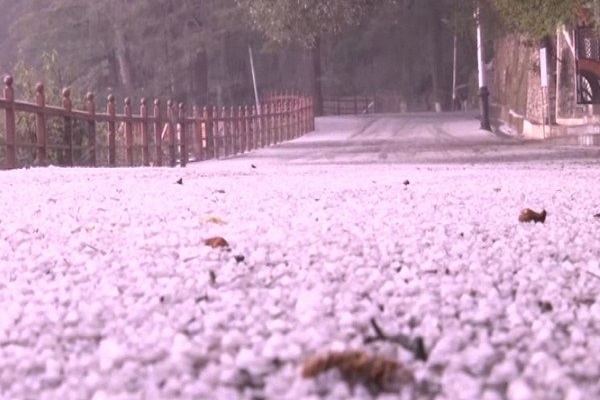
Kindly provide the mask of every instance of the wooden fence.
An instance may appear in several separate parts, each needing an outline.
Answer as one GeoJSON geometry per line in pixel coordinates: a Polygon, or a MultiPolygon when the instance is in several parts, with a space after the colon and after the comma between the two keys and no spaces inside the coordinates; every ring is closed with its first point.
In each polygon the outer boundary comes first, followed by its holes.
{"type": "Polygon", "coordinates": [[[163,107],[158,99],[149,105],[145,99],[140,100],[139,114],[134,115],[130,98],[124,99],[123,114],[118,114],[115,96],[109,95],[105,114],[97,112],[93,93],[87,93],[84,110],[74,110],[69,88],[63,90],[62,107],[46,105],[44,87],[40,82],[36,87],[36,103],[14,101],[13,77],[7,75],[4,79],[4,98],[0,98],[0,110],[4,110],[4,133],[0,125],[0,164],[5,169],[18,168],[28,164],[45,165],[56,163],[61,165],[112,166],[184,166],[190,161],[198,161],[231,156],[292,139],[314,130],[314,119],[312,99],[301,95],[269,95],[260,106],[214,107],[193,108],[189,113],[183,104],[175,104],[171,99],[163,107]],[[29,117],[31,126],[27,135],[18,131],[25,117],[29,117]]]}
{"type": "Polygon", "coordinates": [[[347,96],[349,97],[325,98],[323,101],[325,115],[349,115],[368,114],[375,113],[375,98],[372,96],[347,96]]]}

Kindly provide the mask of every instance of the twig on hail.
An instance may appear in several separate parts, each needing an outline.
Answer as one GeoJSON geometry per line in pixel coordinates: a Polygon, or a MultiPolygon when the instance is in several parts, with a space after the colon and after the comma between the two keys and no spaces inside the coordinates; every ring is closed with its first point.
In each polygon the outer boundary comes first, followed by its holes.
{"type": "Polygon", "coordinates": [[[365,338],[364,342],[366,344],[378,341],[384,341],[397,344],[404,348],[412,353],[416,359],[426,361],[428,356],[424,344],[422,337],[419,336],[413,339],[404,334],[389,335],[384,332],[379,326],[374,318],[370,318],[370,322],[376,335],[365,338]]]}

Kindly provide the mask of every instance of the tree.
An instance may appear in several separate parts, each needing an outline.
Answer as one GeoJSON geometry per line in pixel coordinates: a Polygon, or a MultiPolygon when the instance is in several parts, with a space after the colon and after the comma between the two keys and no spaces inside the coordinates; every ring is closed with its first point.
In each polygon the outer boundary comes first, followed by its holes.
{"type": "Polygon", "coordinates": [[[143,2],[120,0],[100,0],[93,2],[81,2],[77,0],[48,0],[41,3],[36,0],[24,0],[19,2],[21,9],[15,16],[11,29],[11,37],[28,61],[35,62],[43,51],[57,51],[63,63],[71,65],[75,73],[75,85],[93,90],[108,88],[117,95],[169,96],[188,101],[205,100],[208,76],[209,53],[218,51],[220,37],[236,27],[232,23],[226,24],[228,10],[238,10],[233,0],[150,0],[143,2]]]}
{"type": "Polygon", "coordinates": [[[585,7],[598,2],[595,0],[490,0],[493,7],[501,16],[507,31],[516,31],[527,34],[532,37],[537,38],[541,38],[548,35],[553,35],[559,25],[575,21],[585,7]]]}
{"type": "Polygon", "coordinates": [[[254,27],[265,34],[271,40],[278,43],[291,42],[299,42],[311,50],[313,58],[313,92],[315,99],[315,112],[318,116],[323,114],[321,43],[323,37],[338,34],[350,26],[359,24],[363,18],[384,2],[373,0],[235,0],[249,16],[254,27]]]}

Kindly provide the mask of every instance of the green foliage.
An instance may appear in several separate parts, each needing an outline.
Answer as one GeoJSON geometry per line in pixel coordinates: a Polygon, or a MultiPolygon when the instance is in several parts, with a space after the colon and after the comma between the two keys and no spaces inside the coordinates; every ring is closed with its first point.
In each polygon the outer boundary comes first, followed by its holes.
{"type": "Polygon", "coordinates": [[[233,0],[151,0],[140,2],[117,0],[101,0],[90,2],[82,2],[78,0],[20,0],[21,11],[11,25],[10,36],[16,40],[27,61],[35,65],[40,54],[51,49],[57,49],[66,63],[73,66],[73,82],[66,82],[71,86],[95,91],[98,97],[105,98],[109,91],[118,97],[172,97],[182,100],[190,100],[190,82],[203,68],[200,64],[208,52],[218,53],[223,36],[236,31],[240,28],[239,19],[235,15],[237,8],[233,0]]]}
{"type": "Polygon", "coordinates": [[[278,42],[299,42],[309,47],[313,45],[318,37],[325,35],[338,34],[348,27],[359,24],[362,19],[385,1],[367,0],[235,0],[245,10],[251,21],[253,27],[264,33],[271,40],[278,42]]]}
{"type": "Polygon", "coordinates": [[[587,0],[491,0],[492,5],[501,17],[508,31],[514,31],[527,34],[534,38],[541,38],[547,35],[551,35],[555,33],[557,28],[560,24],[573,22],[584,5],[591,3],[587,0]]]}
{"type": "MultiPolygon", "coordinates": [[[[40,61],[39,67],[35,67],[27,63],[22,59],[17,62],[12,70],[14,80],[15,100],[36,103],[36,87],[38,82],[44,83],[45,104],[55,106],[62,106],[62,91],[64,87],[64,82],[69,79],[70,72],[60,64],[57,50],[43,52],[40,61]]],[[[35,144],[37,139],[35,114],[25,112],[16,114],[17,140],[21,143],[35,144]]],[[[50,144],[64,143],[64,128],[62,120],[52,118],[47,120],[46,124],[48,140],[50,144]]],[[[23,164],[32,164],[35,160],[36,149],[21,149],[18,157],[23,164]]],[[[49,161],[54,164],[64,164],[66,159],[63,151],[49,153],[49,161]]],[[[83,105],[83,97],[72,91],[73,106],[80,109],[83,105]]],[[[75,123],[74,132],[76,138],[81,138],[81,127],[75,123]]]]}

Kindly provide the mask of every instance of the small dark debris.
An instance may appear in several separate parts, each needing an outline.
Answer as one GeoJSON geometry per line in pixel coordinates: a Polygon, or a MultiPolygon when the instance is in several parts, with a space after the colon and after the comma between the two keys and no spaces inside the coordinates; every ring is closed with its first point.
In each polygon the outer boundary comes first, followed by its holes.
{"type": "Polygon", "coordinates": [[[546,218],[547,213],[545,209],[538,213],[528,208],[522,210],[518,218],[519,222],[531,222],[538,223],[536,222],[544,223],[546,218]]]}
{"type": "Polygon", "coordinates": [[[378,341],[383,341],[397,344],[413,354],[416,359],[426,362],[428,357],[422,337],[418,336],[413,339],[410,337],[401,333],[394,335],[388,335],[378,325],[374,318],[370,318],[370,323],[376,335],[364,338],[364,343],[366,344],[378,341]]]}
{"type": "Polygon", "coordinates": [[[600,213],[598,213],[593,216],[596,218],[600,218],[600,213]]]}
{"type": "Polygon", "coordinates": [[[204,294],[206,295],[200,296],[195,298],[195,302],[198,303],[202,302],[207,301],[209,300],[208,295],[204,294]]]}
{"type": "Polygon", "coordinates": [[[160,295],[159,300],[160,303],[164,303],[166,299],[165,296],[161,296],[160,295]]]}
{"type": "Polygon", "coordinates": [[[251,167],[254,169],[258,168],[255,166],[257,165],[252,164],[251,163],[251,167]]]}
{"type": "Polygon", "coordinates": [[[216,283],[216,274],[213,270],[209,270],[209,272],[210,284],[214,286],[216,283]]]}
{"type": "Polygon", "coordinates": [[[537,302],[537,303],[542,313],[550,312],[553,311],[553,307],[552,303],[548,301],[543,301],[541,300],[537,302]]]}
{"type": "Polygon", "coordinates": [[[229,247],[228,243],[224,238],[216,236],[217,237],[212,237],[204,240],[204,244],[213,248],[216,248],[229,247]]]}
{"type": "Polygon", "coordinates": [[[219,189],[220,190],[215,190],[215,193],[223,194],[226,193],[225,190],[219,189]]]}
{"type": "Polygon", "coordinates": [[[424,343],[423,338],[419,336],[420,337],[416,337],[413,343],[414,349],[413,347],[413,352],[416,359],[423,361],[427,361],[428,356],[426,352],[424,343]]]}
{"type": "Polygon", "coordinates": [[[176,181],[176,183],[180,185],[183,185],[183,179],[181,178],[176,181]]]}
{"type": "Polygon", "coordinates": [[[243,262],[245,260],[245,256],[243,255],[235,255],[234,258],[237,263],[243,262]]]}
{"type": "Polygon", "coordinates": [[[403,184],[406,186],[410,184],[410,182],[408,179],[404,181],[403,184]]]}

